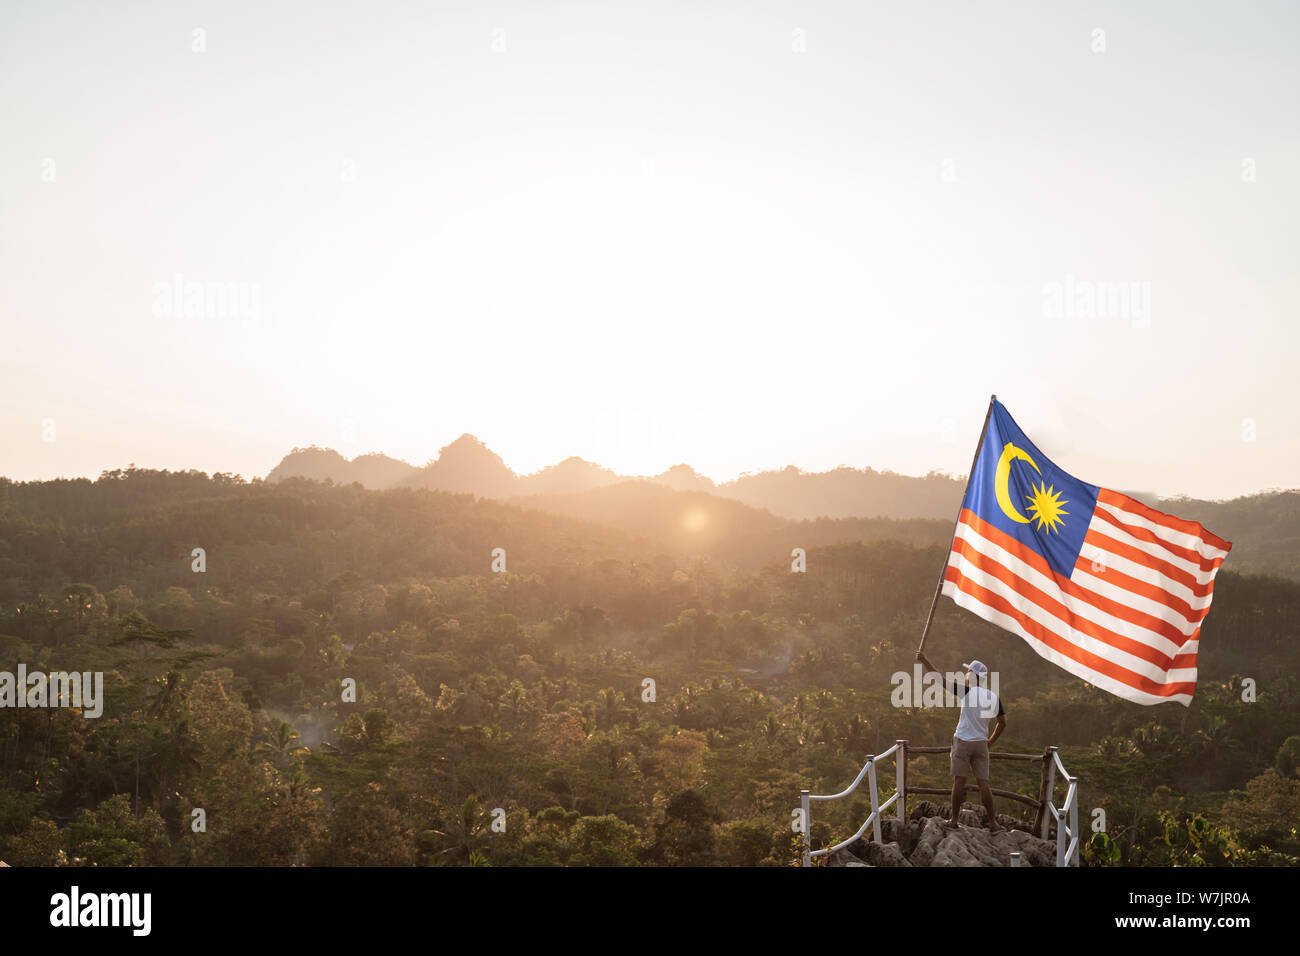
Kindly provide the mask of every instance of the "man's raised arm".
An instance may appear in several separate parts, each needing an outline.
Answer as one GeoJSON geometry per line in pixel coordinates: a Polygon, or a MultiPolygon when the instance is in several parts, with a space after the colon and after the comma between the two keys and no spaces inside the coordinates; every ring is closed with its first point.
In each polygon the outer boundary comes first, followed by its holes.
{"type": "Polygon", "coordinates": [[[964,693],[964,688],[955,680],[951,681],[945,672],[936,667],[920,650],[915,657],[926,669],[927,673],[933,671],[938,672],[942,678],[941,683],[945,685],[950,691],[960,696],[964,693]]]}

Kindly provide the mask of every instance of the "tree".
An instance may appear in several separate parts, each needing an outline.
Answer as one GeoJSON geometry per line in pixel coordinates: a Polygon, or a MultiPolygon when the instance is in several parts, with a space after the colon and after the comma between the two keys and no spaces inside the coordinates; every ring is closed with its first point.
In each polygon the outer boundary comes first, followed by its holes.
{"type": "Polygon", "coordinates": [[[708,745],[704,734],[698,731],[683,730],[674,735],[665,735],[660,739],[657,753],[658,763],[667,790],[672,793],[684,790],[694,785],[703,771],[708,745]]]}
{"type": "Polygon", "coordinates": [[[416,863],[415,831],[413,825],[388,799],[381,784],[372,781],[341,797],[329,817],[328,826],[320,856],[314,863],[332,866],[410,866],[416,863]]]}
{"type": "Polygon", "coordinates": [[[188,628],[177,628],[173,629],[161,628],[152,623],[141,612],[133,610],[118,621],[121,632],[119,637],[110,642],[110,646],[133,644],[139,649],[142,658],[149,648],[158,649],[175,647],[176,641],[191,636],[192,630],[188,628]]]}
{"type": "Polygon", "coordinates": [[[1294,777],[1300,775],[1300,736],[1291,736],[1285,740],[1277,752],[1275,766],[1278,772],[1285,777],[1294,777]]]}
{"type": "Polygon", "coordinates": [[[268,739],[257,743],[256,752],[271,759],[277,767],[284,769],[294,762],[300,754],[307,752],[308,748],[300,744],[300,734],[284,719],[276,719],[273,724],[268,739]]]}
{"type": "Polygon", "coordinates": [[[22,833],[10,840],[6,851],[7,861],[13,866],[49,867],[67,864],[68,860],[63,847],[62,835],[56,824],[45,818],[38,817],[32,819],[22,833]]]}
{"type": "Polygon", "coordinates": [[[1240,833],[1245,843],[1252,848],[1266,845],[1288,852],[1300,852],[1300,841],[1297,834],[1297,824],[1300,819],[1300,779],[1282,776],[1273,768],[1249,781],[1244,793],[1235,790],[1223,804],[1222,819],[1240,833]]]}
{"type": "Polygon", "coordinates": [[[571,853],[568,863],[573,866],[636,866],[639,834],[636,828],[611,814],[581,817],[568,833],[571,853]]]}
{"type": "Polygon", "coordinates": [[[86,866],[128,866],[163,862],[168,844],[163,820],[156,811],[146,807],[138,819],[132,809],[130,797],[125,794],[117,794],[105,800],[95,810],[82,810],[77,820],[64,831],[63,836],[71,865],[86,866]]]}
{"type": "Polygon", "coordinates": [[[689,789],[677,794],[667,804],[664,820],[648,853],[651,860],[672,865],[705,866],[713,864],[716,839],[714,825],[720,816],[708,803],[704,796],[696,790],[689,789]]]}
{"type": "Polygon", "coordinates": [[[773,857],[774,837],[777,833],[770,822],[759,820],[739,820],[720,825],[717,829],[719,862],[729,866],[741,866],[780,865],[773,857]]]}

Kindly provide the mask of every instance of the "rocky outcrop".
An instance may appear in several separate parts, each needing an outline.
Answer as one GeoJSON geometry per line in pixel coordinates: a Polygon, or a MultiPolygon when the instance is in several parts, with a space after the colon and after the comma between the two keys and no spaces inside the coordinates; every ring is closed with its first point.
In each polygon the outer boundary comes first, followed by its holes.
{"type": "Polygon", "coordinates": [[[408,463],[379,454],[360,455],[350,461],[336,451],[313,446],[306,448],[295,448],[268,474],[266,480],[272,483],[295,477],[299,477],[345,485],[357,482],[369,489],[383,489],[393,487],[416,473],[417,469],[408,463]]]}
{"type": "Polygon", "coordinates": [[[1005,867],[1010,865],[1010,853],[1019,851],[1023,867],[1054,867],[1056,858],[1056,844],[1039,838],[1027,830],[1026,823],[1004,814],[998,814],[998,823],[1005,829],[996,833],[989,832],[984,808],[968,804],[963,807],[957,830],[945,828],[946,809],[929,801],[923,801],[913,808],[908,820],[902,822],[896,817],[886,816],[881,819],[882,843],[862,839],[831,856],[827,864],[831,866],[915,867],[928,866],[972,866],[1005,867]]]}

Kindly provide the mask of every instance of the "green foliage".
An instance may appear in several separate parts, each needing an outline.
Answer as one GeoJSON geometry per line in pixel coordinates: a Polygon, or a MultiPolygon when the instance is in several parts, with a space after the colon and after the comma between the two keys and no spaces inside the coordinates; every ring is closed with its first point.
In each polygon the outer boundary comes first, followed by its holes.
{"type": "Polygon", "coordinates": [[[1083,855],[1088,864],[1094,866],[1114,866],[1121,862],[1122,854],[1120,846],[1112,840],[1106,833],[1100,832],[1093,834],[1089,840],[1083,844],[1083,855]]]}
{"type": "MultiPolygon", "coordinates": [[[[607,504],[636,534],[469,496],[408,490],[374,492],[297,480],[268,484],[218,476],[128,470],[89,481],[2,484],[8,505],[0,510],[0,667],[104,671],[105,714],[94,721],[70,710],[0,710],[0,860],[23,865],[799,865],[803,843],[788,827],[801,788],[832,793],[853,778],[865,757],[904,737],[921,746],[946,743],[956,717],[948,709],[890,706],[891,674],[911,671],[916,625],[924,617],[944,548],[923,528],[906,545],[850,523],[787,522],[693,497],[708,530],[685,533],[674,495],[612,489],[607,504]],[[790,573],[790,547],[807,547],[809,573],[790,573]],[[510,572],[490,574],[489,555],[507,546],[510,572]],[[207,549],[207,573],[190,570],[193,546],[207,549]],[[618,515],[629,496],[646,504],[645,513],[618,515]],[[355,703],[340,694],[345,677],[359,688],[355,703]],[[207,829],[194,830],[194,808],[204,809],[207,829]]],[[[1293,635],[1300,620],[1300,585],[1223,571],[1201,636],[1200,685],[1192,708],[1139,708],[1069,678],[1015,638],[943,603],[929,651],[940,664],[978,656],[999,669],[1010,720],[999,747],[1032,753],[1052,742],[1083,787],[1084,807],[1105,807],[1111,825],[1082,848],[1089,865],[1276,865],[1300,854],[1300,683],[1293,635]],[[1241,673],[1259,681],[1258,701],[1241,701],[1241,673]]],[[[832,845],[860,826],[869,803],[856,799],[815,807],[812,846],[832,845]]],[[[1036,794],[1037,765],[997,764],[998,787],[1036,794]]],[[[918,757],[909,770],[919,785],[946,785],[945,759],[918,757]]]]}
{"type": "Polygon", "coordinates": [[[1278,750],[1275,763],[1276,770],[1284,777],[1295,777],[1300,776],[1300,735],[1293,735],[1285,740],[1278,750]]]}
{"type": "Polygon", "coordinates": [[[1270,846],[1286,852],[1300,853],[1300,841],[1297,837],[1297,827],[1300,823],[1300,780],[1283,776],[1271,768],[1248,782],[1244,791],[1233,791],[1223,805],[1222,818],[1238,832],[1245,845],[1252,847],[1270,846]]]}
{"type": "Polygon", "coordinates": [[[1170,861],[1174,866],[1230,866],[1232,857],[1229,838],[1215,829],[1202,817],[1164,812],[1159,815],[1165,831],[1164,842],[1169,849],[1170,861]]]}
{"type": "Polygon", "coordinates": [[[1176,866],[1213,867],[1270,865],[1277,866],[1292,866],[1300,864],[1300,858],[1277,852],[1268,847],[1253,849],[1242,846],[1239,837],[1234,832],[1217,828],[1202,816],[1185,813],[1166,812],[1160,812],[1160,820],[1164,828],[1164,843],[1167,850],[1167,864],[1176,866]]]}

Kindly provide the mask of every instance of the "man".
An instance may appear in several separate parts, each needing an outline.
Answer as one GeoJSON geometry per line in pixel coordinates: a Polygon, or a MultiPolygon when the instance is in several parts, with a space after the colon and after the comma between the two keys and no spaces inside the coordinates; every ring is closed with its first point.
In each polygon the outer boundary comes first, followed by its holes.
{"type": "MultiPolygon", "coordinates": [[[[960,714],[950,753],[951,773],[953,780],[950,818],[944,825],[952,830],[957,828],[961,805],[965,797],[967,776],[973,772],[988,819],[990,832],[1000,832],[1003,828],[997,824],[989,782],[989,749],[1007,726],[1004,708],[997,694],[978,682],[990,672],[982,662],[973,660],[963,666],[965,670],[963,682],[953,681],[950,687],[960,700],[960,714]],[[994,730],[989,734],[988,724],[996,716],[994,730]]],[[[929,672],[939,670],[919,651],[917,658],[929,672]]]]}

